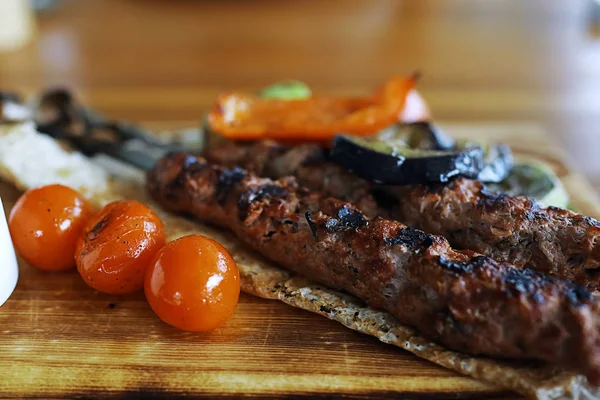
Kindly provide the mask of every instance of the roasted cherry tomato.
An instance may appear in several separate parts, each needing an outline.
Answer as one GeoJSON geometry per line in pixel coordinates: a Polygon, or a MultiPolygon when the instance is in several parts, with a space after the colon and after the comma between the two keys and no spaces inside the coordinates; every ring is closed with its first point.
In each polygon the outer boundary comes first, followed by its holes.
{"type": "Polygon", "coordinates": [[[224,247],[214,240],[198,235],[191,235],[173,241],[160,250],[147,272],[145,283],[145,293],[148,301],[153,310],[164,322],[181,329],[191,331],[210,331],[224,324],[234,312],[239,298],[240,286],[239,272],[236,263],[224,247]]]}
{"type": "Polygon", "coordinates": [[[124,294],[136,291],[143,287],[145,274],[150,263],[158,251],[165,243],[165,236],[162,222],[159,218],[150,208],[139,202],[131,200],[115,201],[107,205],[91,219],[77,244],[76,256],[77,268],[82,277],[87,284],[98,291],[111,294],[124,294]]]}
{"type": "Polygon", "coordinates": [[[9,226],[12,239],[17,252],[28,263],[40,269],[48,271],[57,271],[69,269],[75,266],[75,253],[77,241],[87,222],[92,212],[92,208],[82,195],[70,188],[60,185],[49,185],[27,191],[22,195],[13,208],[9,217],[9,226]]]}

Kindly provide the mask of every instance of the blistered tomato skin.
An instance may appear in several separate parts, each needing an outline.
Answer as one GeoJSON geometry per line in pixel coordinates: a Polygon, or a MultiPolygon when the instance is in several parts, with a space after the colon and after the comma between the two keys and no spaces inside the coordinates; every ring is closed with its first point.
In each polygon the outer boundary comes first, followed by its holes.
{"type": "Polygon", "coordinates": [[[239,272],[236,263],[224,247],[214,240],[198,235],[191,235],[173,241],[160,250],[147,272],[145,283],[145,292],[147,300],[154,311],[164,322],[183,330],[200,332],[211,331],[221,326],[233,315],[239,299],[240,287],[239,272]]]}
{"type": "Polygon", "coordinates": [[[76,252],[76,259],[78,271],[87,284],[98,291],[110,294],[125,294],[137,291],[143,287],[146,270],[159,249],[165,245],[165,236],[162,222],[159,218],[150,208],[139,202],[131,200],[115,201],[107,205],[90,220],[83,235],[79,239],[76,252]]]}
{"type": "Polygon", "coordinates": [[[77,191],[62,185],[50,185],[30,190],[21,196],[12,209],[9,218],[9,227],[13,243],[18,254],[29,264],[46,271],[59,271],[71,269],[75,266],[75,254],[77,241],[93,211],[91,206],[77,191]]]}

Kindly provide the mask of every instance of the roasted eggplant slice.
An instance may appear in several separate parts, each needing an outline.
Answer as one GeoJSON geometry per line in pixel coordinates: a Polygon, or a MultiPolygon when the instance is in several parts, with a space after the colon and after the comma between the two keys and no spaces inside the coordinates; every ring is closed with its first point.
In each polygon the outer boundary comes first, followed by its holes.
{"type": "Polygon", "coordinates": [[[382,131],[375,135],[378,140],[383,141],[401,142],[414,149],[431,150],[451,150],[455,148],[455,143],[454,139],[447,135],[437,126],[429,122],[415,122],[417,123],[399,124],[394,125],[389,128],[382,131]]]}
{"type": "Polygon", "coordinates": [[[513,163],[514,163],[512,151],[508,145],[500,144],[491,144],[484,147],[483,158],[483,167],[477,178],[479,180],[483,182],[500,182],[508,176],[513,167],[513,163]]]}
{"type": "Polygon", "coordinates": [[[451,137],[447,135],[437,126],[429,122],[419,122],[408,124],[398,124],[379,133],[376,136],[379,140],[384,141],[401,142],[413,149],[431,150],[462,151],[469,150],[480,145],[483,149],[483,166],[481,171],[477,177],[479,181],[497,183],[506,178],[513,165],[513,156],[510,147],[506,145],[493,143],[489,144],[475,142],[471,140],[467,141],[456,141],[451,137]]]}
{"type": "Polygon", "coordinates": [[[425,183],[446,182],[451,178],[458,175],[472,178],[476,178],[482,167],[482,150],[479,146],[461,151],[446,151],[415,149],[408,146],[403,141],[388,141],[343,135],[339,135],[334,140],[330,155],[332,159],[342,165],[350,171],[363,178],[376,183],[401,185],[425,183]]]}
{"type": "Polygon", "coordinates": [[[470,140],[468,141],[458,141],[456,144],[455,150],[467,149],[477,146],[481,146],[483,150],[483,165],[482,169],[477,177],[477,180],[487,183],[498,183],[505,179],[509,174],[513,166],[514,160],[512,152],[509,146],[503,144],[493,143],[481,143],[470,140]]]}
{"type": "Polygon", "coordinates": [[[569,196],[561,181],[549,165],[536,159],[520,158],[515,164],[506,179],[499,183],[486,185],[489,190],[498,192],[502,192],[512,196],[523,196],[532,198],[536,200],[544,206],[553,206],[562,208],[566,208],[569,203],[569,196]]]}
{"type": "Polygon", "coordinates": [[[438,127],[428,121],[406,124],[397,124],[367,138],[356,138],[345,136],[341,139],[335,139],[332,151],[332,158],[358,175],[375,182],[390,184],[402,184],[444,182],[451,177],[459,175],[477,179],[484,182],[500,182],[507,176],[513,166],[513,156],[509,147],[501,144],[492,144],[484,145],[471,141],[456,141],[442,132],[438,127]],[[399,174],[409,174],[404,177],[399,174]]]}

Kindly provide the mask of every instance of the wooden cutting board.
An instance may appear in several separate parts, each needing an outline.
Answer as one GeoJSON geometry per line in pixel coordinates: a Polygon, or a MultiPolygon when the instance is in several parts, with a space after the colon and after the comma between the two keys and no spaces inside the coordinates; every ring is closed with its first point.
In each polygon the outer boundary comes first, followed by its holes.
{"type": "MultiPolygon", "coordinates": [[[[207,335],[181,332],[164,324],[154,315],[141,294],[120,297],[101,294],[87,287],[76,272],[43,273],[21,262],[19,283],[13,296],[0,310],[0,397],[47,398],[82,397],[138,398],[175,397],[237,398],[243,395],[264,398],[365,398],[442,399],[519,399],[519,395],[458,375],[392,346],[386,345],[371,337],[359,334],[325,318],[273,301],[242,295],[236,314],[223,328],[207,335]]],[[[569,169],[558,149],[535,124],[445,124],[447,130],[458,136],[492,138],[510,144],[516,153],[535,156],[549,162],[555,168],[571,195],[573,208],[592,217],[600,217],[598,197],[583,178],[569,169]]],[[[17,190],[0,182],[0,195],[9,210],[19,196],[17,190]]],[[[151,127],[166,126],[154,123],[151,127]]]]}

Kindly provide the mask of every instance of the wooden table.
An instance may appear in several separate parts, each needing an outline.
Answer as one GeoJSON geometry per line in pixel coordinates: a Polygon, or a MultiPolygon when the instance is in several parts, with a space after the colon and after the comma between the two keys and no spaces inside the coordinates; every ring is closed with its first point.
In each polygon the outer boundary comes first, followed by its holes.
{"type": "MultiPolygon", "coordinates": [[[[11,54],[0,54],[0,87],[30,93],[47,86],[66,85],[78,91],[87,103],[111,117],[139,122],[170,121],[177,124],[199,121],[203,110],[209,107],[218,92],[230,89],[254,89],[280,79],[295,78],[308,82],[317,93],[363,93],[393,74],[423,71],[420,88],[438,119],[445,121],[527,121],[540,124],[570,154],[574,167],[582,171],[600,188],[600,158],[596,153],[600,143],[600,43],[588,33],[584,2],[540,0],[504,2],[419,0],[411,1],[278,1],[88,0],[84,1],[64,0],[60,7],[40,16],[38,41],[11,54]]],[[[176,394],[181,371],[208,362],[215,372],[194,383],[213,395],[219,386],[219,371],[234,370],[242,363],[256,371],[234,385],[261,394],[261,379],[284,365],[290,369],[283,379],[299,379],[316,391],[320,383],[311,375],[320,354],[329,363],[324,386],[335,387],[336,376],[363,376],[361,396],[386,385],[406,365],[411,365],[414,356],[348,330],[331,321],[274,302],[243,295],[238,314],[227,327],[211,336],[193,339],[187,334],[174,332],[158,321],[149,326],[147,320],[155,320],[140,296],[117,300],[87,290],[77,276],[46,275],[25,266],[17,306],[12,313],[28,312],[33,320],[53,326],[61,323],[60,312],[73,313],[76,306],[95,316],[95,324],[82,317],[80,325],[65,326],[48,337],[42,331],[30,333],[43,340],[54,340],[30,351],[65,349],[59,358],[46,360],[36,371],[42,390],[53,386],[45,372],[53,368],[71,380],[68,360],[95,355],[94,366],[78,377],[88,380],[91,393],[126,396],[176,394]],[[121,331],[119,324],[134,315],[139,316],[139,325],[128,319],[130,334],[121,340],[135,343],[137,335],[161,337],[156,346],[162,359],[148,351],[146,366],[131,363],[131,375],[113,378],[121,387],[102,388],[101,366],[108,368],[117,356],[127,365],[134,356],[92,344],[87,354],[81,354],[70,331],[83,329],[101,337],[113,337],[121,331]],[[378,373],[378,360],[359,365],[346,363],[344,355],[357,350],[363,359],[383,355],[397,366],[385,376],[378,373]],[[244,355],[244,346],[252,346],[263,342],[264,352],[244,355]],[[168,346],[185,341],[182,354],[169,354],[168,346]],[[154,375],[155,365],[167,363],[163,379],[154,375]],[[45,282],[41,292],[32,291],[31,282],[45,282]],[[270,322],[264,326],[251,318],[266,315],[270,322]],[[55,310],[44,305],[58,293],[55,310]],[[155,384],[151,390],[143,388],[146,377],[155,384]],[[294,331],[283,328],[293,320],[294,331]],[[209,356],[219,350],[222,360],[209,356]],[[84,297],[72,297],[73,292],[85,293],[84,297]]],[[[425,368],[401,372],[409,385],[406,395],[445,398],[453,386],[467,398],[484,398],[490,389],[446,370],[427,364],[425,368]]],[[[0,328],[2,334],[26,334],[28,324],[11,329],[0,328]]],[[[9,204],[18,194],[3,185],[2,192],[9,204]]],[[[285,387],[290,381],[269,381],[270,385],[285,387]]]]}
{"type": "Polygon", "coordinates": [[[599,30],[591,26],[590,0],[477,1],[401,0],[218,1],[170,0],[63,0],[58,8],[39,17],[39,41],[11,54],[0,54],[0,87],[31,92],[50,85],[68,85],[83,95],[88,102],[112,117],[134,120],[198,120],[202,110],[210,106],[216,94],[221,90],[255,88],[283,78],[303,79],[321,93],[362,93],[393,74],[422,70],[424,75],[420,87],[439,120],[527,120],[539,122],[570,155],[573,164],[600,188],[600,81],[600,39],[593,34],[599,30]]]}

